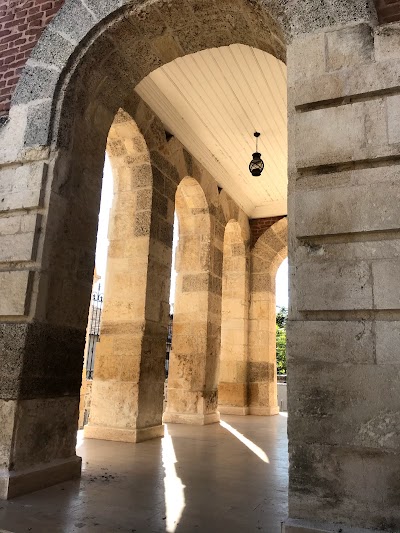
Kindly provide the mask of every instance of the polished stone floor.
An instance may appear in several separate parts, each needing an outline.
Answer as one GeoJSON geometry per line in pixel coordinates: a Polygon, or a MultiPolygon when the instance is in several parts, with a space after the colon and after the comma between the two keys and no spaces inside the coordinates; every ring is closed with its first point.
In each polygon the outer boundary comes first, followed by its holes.
{"type": "Polygon", "coordinates": [[[223,416],[222,423],[204,427],[168,425],[166,438],[134,445],[91,440],[81,441],[79,434],[77,452],[83,459],[83,472],[81,480],[69,482],[6,502],[0,502],[0,528],[14,533],[94,533],[135,532],[139,533],[166,532],[242,533],[255,532],[280,533],[280,523],[287,515],[287,455],[286,418],[281,415],[272,417],[253,417],[223,416]]]}

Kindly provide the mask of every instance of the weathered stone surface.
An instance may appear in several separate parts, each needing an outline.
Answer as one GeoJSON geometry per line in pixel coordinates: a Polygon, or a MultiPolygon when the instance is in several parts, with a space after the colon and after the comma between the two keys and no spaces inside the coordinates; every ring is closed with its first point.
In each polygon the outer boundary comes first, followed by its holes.
{"type": "Polygon", "coordinates": [[[301,79],[301,84],[296,84],[295,88],[289,90],[295,106],[313,107],[317,103],[324,103],[329,104],[333,100],[354,97],[362,99],[365,93],[382,93],[383,96],[388,90],[397,91],[399,85],[398,81],[399,77],[400,65],[398,61],[394,60],[390,61],[374,62],[356,65],[351,69],[353,74],[349,78],[349,71],[345,69],[322,74],[318,76],[301,79]]]}
{"type": "Polygon", "coordinates": [[[376,397],[376,387],[387,392],[391,396],[394,392],[399,374],[399,365],[392,365],[358,364],[340,364],[317,361],[297,362],[294,358],[289,379],[290,407],[292,419],[289,428],[289,436],[296,442],[299,435],[303,435],[305,443],[315,443],[345,446],[362,446],[372,449],[396,450],[397,446],[394,435],[399,430],[400,420],[398,414],[399,403],[397,398],[393,398],[392,404],[388,405],[385,397],[376,397]],[[308,377],[320,372],[325,367],[324,377],[316,382],[308,377]]]}
{"type": "MultiPolygon", "coordinates": [[[[296,236],[301,237],[329,234],[347,234],[359,232],[396,229],[400,227],[400,214],[398,208],[400,197],[400,181],[397,181],[399,175],[396,168],[388,176],[392,181],[377,181],[360,185],[346,186],[342,183],[336,187],[326,187],[313,190],[299,191],[296,196],[296,236]],[[379,209],[379,205],[385,204],[385,210],[379,209]]],[[[378,178],[382,179],[385,170],[375,169],[367,172],[371,180],[378,178]]]]}
{"type": "Polygon", "coordinates": [[[292,455],[291,468],[290,504],[294,517],[305,518],[307,514],[304,504],[305,498],[313,504],[315,520],[333,522],[337,516],[338,510],[344,517],[350,511],[359,527],[367,527],[383,531],[390,528],[396,530],[399,526],[399,520],[397,508],[389,513],[382,507],[382,499],[378,505],[379,495],[387,494],[387,499],[395,498],[398,492],[393,471],[393,462],[397,463],[398,458],[397,454],[385,453],[376,453],[360,448],[353,449],[328,446],[308,445],[302,445],[298,443],[295,450],[289,449],[292,455]],[[304,476],[310,481],[306,495],[301,480],[304,476]],[[349,500],[351,496],[351,511],[349,500]],[[343,468],[338,467],[343,464],[343,468]]]}
{"type": "Polygon", "coordinates": [[[64,66],[74,49],[74,45],[62,35],[48,29],[48,30],[43,33],[38,43],[33,50],[28,61],[28,64],[33,65],[37,62],[60,69],[64,66]]]}
{"type": "Polygon", "coordinates": [[[302,265],[298,267],[297,276],[297,292],[298,308],[303,311],[332,310],[369,309],[373,307],[373,285],[370,266],[365,261],[356,263],[330,264],[329,263],[302,265]]]}
{"type": "Polygon", "coordinates": [[[378,26],[375,30],[374,40],[375,50],[375,57],[377,61],[387,61],[391,59],[400,59],[400,23],[390,23],[392,24],[378,26]]]}
{"type": "Polygon", "coordinates": [[[312,34],[304,36],[294,44],[289,46],[287,54],[288,68],[288,87],[296,86],[297,82],[313,78],[324,73],[326,69],[325,46],[325,33],[312,34]]]}
{"type": "Polygon", "coordinates": [[[0,170],[0,209],[4,211],[36,207],[40,207],[42,200],[42,189],[47,173],[47,165],[40,161],[24,165],[20,165],[15,169],[5,168],[0,170]]]}
{"type": "Polygon", "coordinates": [[[2,429],[0,435],[0,459],[2,466],[8,468],[11,461],[11,446],[14,428],[14,424],[17,408],[17,401],[12,401],[0,399],[0,426],[2,429]]]}
{"type": "MultiPolygon", "coordinates": [[[[364,21],[368,22],[376,20],[376,14],[374,6],[369,2],[354,0],[336,0],[327,2],[325,0],[321,3],[307,2],[288,4],[285,11],[291,27],[291,34],[295,37],[301,34],[316,33],[321,29],[334,25],[348,24],[352,22],[360,22],[364,21]]],[[[285,3],[278,0],[278,6],[285,3]]]]}
{"type": "Polygon", "coordinates": [[[375,359],[373,340],[374,335],[373,322],[359,321],[342,321],[338,322],[326,321],[293,321],[289,324],[288,331],[291,340],[289,358],[296,362],[304,360],[311,362],[323,362],[334,364],[350,363],[355,364],[373,364],[375,359]]]}
{"type": "Polygon", "coordinates": [[[55,89],[60,73],[58,69],[45,68],[41,66],[31,66],[27,65],[24,70],[24,74],[19,83],[12,99],[13,105],[25,104],[37,100],[42,100],[53,97],[55,89]]]}
{"type": "Polygon", "coordinates": [[[396,144],[400,143],[399,125],[400,119],[400,95],[393,96],[389,96],[387,99],[387,109],[388,131],[388,138],[389,144],[396,144]]]}
{"type": "Polygon", "coordinates": [[[325,36],[326,40],[326,71],[337,70],[345,68],[350,68],[355,65],[366,62],[371,61],[373,54],[373,34],[371,28],[368,24],[360,24],[360,25],[348,27],[335,31],[328,31],[325,36]]]}
{"type": "Polygon", "coordinates": [[[15,433],[18,437],[18,444],[13,451],[13,469],[18,471],[38,463],[47,463],[50,456],[56,459],[64,459],[75,457],[76,437],[76,426],[78,417],[79,397],[54,398],[25,400],[18,403],[18,415],[16,423],[15,433]],[[39,426],[41,431],[36,431],[39,426]]]}
{"type": "Polygon", "coordinates": [[[25,315],[27,311],[26,306],[29,293],[28,289],[29,271],[11,271],[9,272],[0,272],[0,316],[21,316],[25,315]]]}
{"type": "Polygon", "coordinates": [[[57,16],[53,21],[51,25],[52,31],[61,33],[68,37],[69,40],[77,43],[85,37],[89,31],[93,29],[95,25],[99,20],[93,10],[87,8],[84,2],[80,0],[70,0],[66,9],[61,9],[57,16]]]}
{"type": "Polygon", "coordinates": [[[4,217],[0,218],[0,262],[5,262],[10,261],[14,262],[19,261],[29,261],[34,259],[36,248],[35,243],[36,237],[35,233],[37,225],[39,221],[37,215],[25,215],[23,216],[4,217]]]}
{"type": "Polygon", "coordinates": [[[75,331],[70,328],[58,328],[53,325],[37,324],[17,324],[9,323],[1,325],[0,332],[0,355],[2,367],[0,373],[0,398],[7,399],[21,399],[56,397],[64,395],[78,395],[80,386],[85,335],[83,331],[75,331]]]}
{"type": "Polygon", "coordinates": [[[400,323],[397,321],[377,321],[375,325],[376,335],[376,360],[377,364],[388,365],[400,365],[400,323]]]}
{"type": "Polygon", "coordinates": [[[374,300],[375,308],[380,309],[399,309],[400,305],[400,285],[398,281],[400,273],[400,266],[398,261],[377,261],[372,263],[372,272],[374,288],[374,300]]]}
{"type": "Polygon", "coordinates": [[[27,122],[27,126],[24,137],[24,145],[30,147],[47,146],[49,142],[49,120],[48,120],[52,105],[49,98],[44,101],[40,101],[39,103],[28,106],[27,122]]]}
{"type": "Polygon", "coordinates": [[[333,107],[301,113],[296,116],[296,159],[298,168],[303,168],[344,163],[352,161],[387,155],[387,129],[385,113],[385,103],[383,99],[369,101],[365,103],[358,103],[337,107],[333,107]]]}

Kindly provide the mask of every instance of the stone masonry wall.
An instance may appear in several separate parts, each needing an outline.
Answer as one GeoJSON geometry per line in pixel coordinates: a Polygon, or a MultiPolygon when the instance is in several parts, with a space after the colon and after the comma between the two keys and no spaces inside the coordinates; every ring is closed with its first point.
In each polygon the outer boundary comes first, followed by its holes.
{"type": "Polygon", "coordinates": [[[6,114],[9,110],[12,94],[18,81],[23,68],[32,50],[44,29],[53,18],[63,4],[65,0],[4,0],[0,6],[0,116],[6,114]]]}
{"type": "Polygon", "coordinates": [[[393,439],[400,429],[398,384],[400,379],[399,335],[400,327],[400,295],[399,272],[400,228],[398,201],[400,193],[399,159],[400,155],[399,114],[400,29],[398,24],[374,28],[361,24],[308,36],[293,43],[288,50],[289,136],[289,236],[291,312],[288,327],[288,424],[290,467],[289,514],[293,519],[339,522],[374,530],[400,531],[399,489],[400,463],[399,439],[393,439]]]}

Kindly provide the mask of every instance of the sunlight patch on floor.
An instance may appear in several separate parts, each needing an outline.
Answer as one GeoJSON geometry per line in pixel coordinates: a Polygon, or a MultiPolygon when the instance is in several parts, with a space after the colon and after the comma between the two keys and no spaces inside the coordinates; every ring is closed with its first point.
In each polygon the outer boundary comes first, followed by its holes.
{"type": "Polygon", "coordinates": [[[185,486],[177,475],[175,465],[177,461],[171,436],[169,434],[167,425],[164,426],[164,437],[162,440],[162,457],[165,474],[164,482],[165,496],[166,520],[166,533],[174,533],[178,525],[185,507],[185,501],[184,490],[185,486]]]}
{"type": "Polygon", "coordinates": [[[279,415],[283,417],[288,418],[288,413],[286,412],[280,412],[279,415]]]}
{"type": "Polygon", "coordinates": [[[230,425],[222,420],[220,422],[221,426],[228,431],[233,435],[240,441],[251,451],[256,455],[264,462],[268,464],[270,463],[269,459],[265,452],[258,446],[230,425]]]}
{"type": "Polygon", "coordinates": [[[84,430],[78,430],[77,434],[76,449],[77,451],[82,445],[84,441],[84,430]]]}

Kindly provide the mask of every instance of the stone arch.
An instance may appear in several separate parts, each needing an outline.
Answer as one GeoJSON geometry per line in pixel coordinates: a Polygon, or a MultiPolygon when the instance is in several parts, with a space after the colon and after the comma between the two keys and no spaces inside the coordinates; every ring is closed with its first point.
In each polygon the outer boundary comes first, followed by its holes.
{"type": "Polygon", "coordinates": [[[217,381],[220,328],[221,283],[219,265],[222,261],[222,255],[215,246],[213,214],[202,187],[197,180],[191,177],[185,177],[178,186],[176,196],[176,209],[179,225],[179,238],[176,259],[177,278],[173,326],[173,339],[170,360],[168,383],[168,401],[164,421],[178,423],[208,424],[219,420],[217,409],[217,381]]]}
{"type": "MultiPolygon", "coordinates": [[[[114,10],[109,2],[83,3],[78,0],[66,3],[44,33],[32,54],[15,92],[9,122],[1,130],[1,163],[20,162],[22,174],[36,174],[35,193],[42,198],[41,207],[48,211],[45,220],[51,222],[51,231],[45,224],[38,240],[37,262],[62,268],[65,247],[61,245],[66,233],[81,234],[80,227],[85,225],[85,232],[96,225],[96,210],[84,204],[86,211],[91,211],[91,225],[84,224],[78,201],[71,206],[71,190],[78,186],[84,199],[92,196],[93,183],[100,179],[107,134],[117,111],[122,108],[143,125],[142,134],[152,138],[151,151],[165,144],[165,134],[157,120],[149,118],[148,109],[133,91],[135,84],[152,70],[175,57],[211,46],[217,46],[238,42],[255,46],[283,59],[285,55],[285,44],[298,32],[340,21],[371,18],[371,12],[362,1],[351,1],[346,8],[333,8],[326,16],[314,7],[320,2],[307,2],[302,8],[290,6],[283,8],[273,0],[266,5],[239,0],[225,0],[208,8],[188,6],[190,17],[186,19],[174,4],[154,2],[150,4],[126,5],[114,10]],[[75,220],[74,228],[67,228],[69,220],[75,220]],[[188,20],[187,26],[182,26],[182,20],[188,20]]],[[[50,276],[40,278],[38,267],[26,281],[27,292],[26,307],[37,320],[47,313],[50,276]],[[30,290],[40,284],[40,290],[30,290]]],[[[81,271],[92,272],[92,253],[81,260],[81,271]]],[[[82,300],[82,309],[86,308],[86,295],[82,300]]],[[[90,276],[86,274],[85,283],[89,286],[90,276]]]]}
{"type": "Polygon", "coordinates": [[[249,391],[249,413],[257,415],[270,415],[277,414],[279,410],[277,403],[276,350],[275,311],[275,281],[278,268],[287,255],[287,218],[283,218],[264,232],[258,240],[251,253],[251,275],[249,325],[249,350],[248,369],[249,391]]]}
{"type": "Polygon", "coordinates": [[[89,111],[90,103],[83,100],[86,91],[97,101],[96,114],[101,107],[102,121],[112,111],[108,121],[109,128],[117,108],[122,107],[126,98],[120,76],[116,76],[117,70],[131,73],[129,83],[132,88],[152,70],[180,56],[207,48],[239,43],[256,47],[284,60],[286,56],[286,45],[297,35],[314,31],[327,26],[354,21],[374,21],[378,18],[372,3],[359,0],[338,4],[321,5],[319,0],[303,3],[296,2],[283,6],[275,0],[251,2],[247,0],[223,0],[215,4],[202,5],[189,0],[177,8],[174,2],[168,3],[157,1],[150,3],[143,0],[133,6],[126,0],[117,7],[105,0],[87,3],[78,0],[73,2],[66,2],[41,36],[28,61],[13,96],[9,123],[3,130],[3,135],[12,135],[14,139],[14,158],[21,157],[26,146],[46,146],[51,142],[59,145],[68,142],[72,121],[71,104],[77,99],[75,106],[95,123],[94,108],[89,111]],[[71,83],[81,85],[74,96],[69,89],[71,83]],[[128,58],[119,45],[121,40],[130,53],[128,58]],[[95,65],[97,73],[92,72],[95,65]]]}
{"type": "Polygon", "coordinates": [[[244,231],[238,221],[230,219],[225,228],[223,252],[222,303],[221,338],[220,367],[218,393],[219,401],[218,406],[220,413],[248,415],[247,363],[248,353],[249,284],[250,269],[249,246],[249,233],[244,231]]]}
{"type": "Polygon", "coordinates": [[[36,130],[26,131],[22,142],[23,146],[46,145],[50,142],[60,146],[70,144],[73,119],[72,108],[79,109],[79,115],[93,123],[100,107],[103,121],[111,109],[110,122],[115,110],[126,105],[127,96],[141,80],[153,70],[178,57],[196,52],[203,49],[241,43],[264,50],[281,59],[285,60],[285,37],[282,24],[287,24],[285,15],[272,8],[273,14],[259,3],[254,4],[241,0],[224,0],[216,5],[203,6],[189,1],[177,8],[175,3],[153,2],[142,2],[134,6],[128,4],[116,9],[107,2],[99,2],[90,7],[78,1],[65,4],[49,25],[33,51],[15,91],[10,112],[11,123],[16,106],[29,106],[28,121],[35,120],[36,130]],[[85,101],[85,94],[90,94],[90,99],[85,101]],[[97,72],[94,76],[94,66],[97,72]]]}

